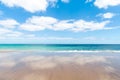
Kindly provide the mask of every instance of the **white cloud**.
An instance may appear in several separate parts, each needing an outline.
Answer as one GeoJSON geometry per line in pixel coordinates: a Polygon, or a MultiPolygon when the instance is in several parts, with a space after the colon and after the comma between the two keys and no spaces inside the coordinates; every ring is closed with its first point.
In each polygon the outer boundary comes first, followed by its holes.
{"type": "MultiPolygon", "coordinates": [[[[71,20],[73,19],[67,20],[60,20],[53,17],[43,16],[34,16],[32,17],[27,19],[25,23],[20,23],[13,19],[0,20],[0,38],[1,40],[8,39],[8,38],[12,40],[15,39],[21,39],[19,40],[29,39],[46,40],[55,40],[53,39],[60,40],[78,40],[70,37],[46,37],[48,38],[44,37],[41,37],[37,36],[34,34],[26,33],[23,31],[21,30],[30,31],[35,31],[33,32],[38,31],[46,30],[61,31],[71,31],[75,32],[84,31],[90,31],[108,29],[114,29],[111,27],[106,27],[106,25],[110,22],[108,21],[97,22],[93,21],[88,21],[80,19],[76,20],[71,20]]],[[[88,39],[92,39],[94,38],[90,38],[88,39]]]]}
{"type": "Polygon", "coordinates": [[[64,20],[60,21],[53,25],[52,29],[58,31],[56,30],[60,30],[63,31],[61,30],[71,29],[74,25],[73,26],[73,21],[69,20],[64,20]]]}
{"type": "Polygon", "coordinates": [[[0,28],[0,35],[5,35],[3,36],[10,35],[22,35],[22,33],[20,32],[7,29],[3,28],[0,28]]]}
{"type": "Polygon", "coordinates": [[[120,5],[120,0],[95,0],[94,5],[98,7],[99,8],[104,8],[105,9],[109,7],[110,6],[115,6],[120,5]]]}
{"type": "Polygon", "coordinates": [[[35,25],[31,24],[23,24],[19,27],[21,27],[21,29],[29,31],[38,31],[46,29],[42,26],[35,25]]]}
{"type": "MultiPolygon", "coordinates": [[[[47,30],[61,31],[65,30],[77,32],[82,31],[92,31],[96,30],[109,29],[113,29],[109,27],[109,28],[105,26],[111,21],[94,22],[96,21],[88,21],[80,19],[76,20],[71,20],[73,19],[67,20],[60,20],[53,17],[43,16],[34,16],[32,17],[27,19],[25,23],[21,23],[21,24],[15,20],[13,19],[0,20],[0,27],[1,27],[0,29],[3,30],[2,33],[6,31],[10,31],[9,28],[13,29],[16,28],[23,30],[30,31],[39,31],[49,29],[47,30]]],[[[107,13],[102,16],[105,18],[111,18],[115,15],[111,13],[107,13]]]]}
{"type": "Polygon", "coordinates": [[[29,31],[38,31],[47,29],[52,30],[58,31],[62,30],[60,31],[66,30],[78,32],[79,31],[87,31],[100,30],[105,29],[105,26],[110,22],[108,21],[99,22],[91,21],[86,21],[81,19],[79,20],[59,20],[55,18],[51,17],[39,16],[35,16],[31,18],[29,18],[26,22],[26,23],[21,24],[20,27],[21,29],[29,31]]]}
{"type": "Polygon", "coordinates": [[[28,39],[32,38],[32,39],[37,37],[34,36],[36,35],[24,33],[16,30],[12,30],[4,28],[0,28],[0,38],[1,40],[8,39],[26,39],[24,38],[28,39]]]}
{"type": "Polygon", "coordinates": [[[0,0],[0,2],[4,4],[9,7],[20,7],[26,10],[27,11],[34,13],[34,12],[41,11],[46,11],[47,7],[51,4],[53,5],[54,4],[58,1],[56,0],[0,0]]]}
{"type": "Polygon", "coordinates": [[[10,30],[2,28],[0,28],[0,35],[11,32],[10,30]]]}
{"type": "Polygon", "coordinates": [[[79,20],[75,22],[74,23],[75,27],[72,28],[72,30],[77,32],[80,31],[88,31],[101,30],[105,28],[105,26],[110,22],[108,21],[98,22],[90,21],[90,22],[83,20],[79,20]]]}
{"type": "Polygon", "coordinates": [[[69,3],[71,1],[69,0],[60,0],[65,3],[69,3]]]}
{"type": "Polygon", "coordinates": [[[32,31],[38,31],[43,30],[47,28],[49,29],[53,27],[51,26],[57,22],[57,19],[50,17],[42,17],[44,16],[40,17],[34,16],[33,17],[28,19],[29,20],[25,21],[27,22],[21,25],[20,24],[20,28],[25,30],[32,31]]]}
{"type": "Polygon", "coordinates": [[[103,14],[103,13],[98,14],[97,17],[101,17],[105,19],[110,19],[114,17],[116,15],[114,13],[108,12],[106,13],[103,14]]]}
{"type": "Polygon", "coordinates": [[[7,19],[5,20],[0,20],[0,27],[10,28],[14,28],[18,25],[20,24],[15,20],[13,19],[7,19]]]}
{"type": "Polygon", "coordinates": [[[107,12],[109,13],[107,13],[103,14],[103,18],[108,18],[109,19],[113,17],[114,16],[116,15],[112,13],[107,12]]]}
{"type": "MultiPolygon", "coordinates": [[[[8,29],[4,28],[0,28],[0,40],[11,39],[16,39],[25,40],[23,39],[30,40],[42,41],[49,40],[62,40],[60,41],[65,40],[76,40],[77,41],[82,40],[80,39],[85,40],[91,40],[91,41],[95,40],[93,41],[98,40],[97,38],[93,37],[88,37],[82,38],[84,39],[80,38],[66,37],[52,36],[47,37],[49,36],[46,37],[41,37],[34,35],[36,34],[25,33],[21,32],[8,29]]],[[[31,30],[32,31],[34,31],[31,27],[29,30],[29,32],[31,28],[31,30]]],[[[34,26],[33,25],[33,27],[34,27],[34,26]]],[[[39,27],[39,26],[38,25],[38,27],[39,27]]],[[[36,29],[35,30],[36,32],[36,29]]],[[[60,28],[60,30],[61,30],[61,29],[60,28]]]]}
{"type": "Polygon", "coordinates": [[[57,21],[57,19],[52,17],[49,17],[45,16],[47,17],[41,16],[33,16],[33,17],[28,19],[28,20],[25,22],[30,23],[38,25],[41,25],[39,24],[43,25],[48,24],[46,25],[55,24],[57,21]]]}

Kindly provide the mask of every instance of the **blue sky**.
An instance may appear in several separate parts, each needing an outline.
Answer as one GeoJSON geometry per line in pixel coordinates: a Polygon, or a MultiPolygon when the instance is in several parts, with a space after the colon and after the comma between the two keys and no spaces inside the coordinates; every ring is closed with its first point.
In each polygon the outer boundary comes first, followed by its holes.
{"type": "Polygon", "coordinates": [[[5,44],[3,43],[7,44],[10,43],[10,44],[14,43],[41,44],[51,44],[55,43],[56,44],[120,44],[120,36],[119,38],[120,32],[120,4],[120,0],[0,0],[0,43],[5,44]]]}

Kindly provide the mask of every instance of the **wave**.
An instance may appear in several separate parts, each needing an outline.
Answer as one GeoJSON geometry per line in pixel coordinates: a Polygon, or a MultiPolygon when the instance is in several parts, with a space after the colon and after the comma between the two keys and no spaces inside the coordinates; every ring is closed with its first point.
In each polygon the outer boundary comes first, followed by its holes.
{"type": "Polygon", "coordinates": [[[6,50],[2,49],[1,51],[0,49],[0,52],[53,52],[62,53],[69,52],[67,53],[75,52],[88,53],[92,53],[105,52],[116,53],[120,53],[120,50],[40,50],[36,49],[30,50],[22,50],[10,49],[6,50]]]}
{"type": "Polygon", "coordinates": [[[120,50],[59,50],[57,51],[46,51],[49,52],[90,52],[88,53],[92,52],[90,53],[97,52],[116,52],[120,53],[120,50]]]}
{"type": "Polygon", "coordinates": [[[46,51],[38,50],[24,50],[24,51],[37,52],[49,52],[62,53],[100,53],[104,52],[111,53],[120,53],[120,50],[44,50],[46,51]]]}

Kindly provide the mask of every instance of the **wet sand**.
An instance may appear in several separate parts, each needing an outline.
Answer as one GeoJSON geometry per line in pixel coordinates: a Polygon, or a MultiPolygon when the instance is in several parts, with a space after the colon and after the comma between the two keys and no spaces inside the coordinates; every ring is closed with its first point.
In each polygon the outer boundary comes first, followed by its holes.
{"type": "Polygon", "coordinates": [[[43,54],[37,53],[20,53],[17,52],[9,54],[7,53],[1,53],[2,57],[0,57],[0,80],[120,80],[120,54],[112,53],[93,53],[95,54],[89,53],[50,53],[41,53],[43,54]]]}

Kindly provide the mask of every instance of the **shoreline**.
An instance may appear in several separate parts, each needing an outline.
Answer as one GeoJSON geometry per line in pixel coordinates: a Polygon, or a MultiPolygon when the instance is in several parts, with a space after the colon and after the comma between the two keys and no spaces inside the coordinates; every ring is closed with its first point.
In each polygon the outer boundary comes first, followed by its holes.
{"type": "Polygon", "coordinates": [[[14,49],[16,50],[12,49],[0,49],[0,52],[55,52],[60,53],[69,52],[67,53],[75,52],[88,53],[100,53],[104,52],[111,53],[120,53],[120,50],[40,50],[36,49],[30,50],[32,49],[25,49],[27,50],[23,49],[14,49]]]}

